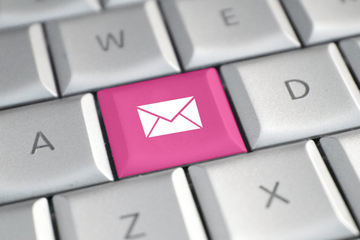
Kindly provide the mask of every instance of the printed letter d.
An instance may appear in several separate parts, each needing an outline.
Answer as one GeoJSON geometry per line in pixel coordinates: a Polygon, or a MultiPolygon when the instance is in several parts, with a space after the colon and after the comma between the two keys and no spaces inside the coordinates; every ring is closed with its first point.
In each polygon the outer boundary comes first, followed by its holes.
{"type": "Polygon", "coordinates": [[[294,79],[295,80],[291,80],[285,81],[285,83],[286,87],[293,101],[294,100],[302,98],[303,98],[308,95],[308,94],[310,90],[309,86],[305,81],[294,79]]]}

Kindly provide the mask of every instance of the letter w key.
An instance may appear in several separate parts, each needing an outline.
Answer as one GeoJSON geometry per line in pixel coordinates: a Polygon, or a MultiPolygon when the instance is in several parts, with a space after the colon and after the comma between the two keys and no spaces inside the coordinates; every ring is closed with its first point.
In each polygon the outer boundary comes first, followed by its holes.
{"type": "Polygon", "coordinates": [[[104,51],[108,51],[110,47],[111,42],[113,42],[119,48],[123,48],[124,46],[124,31],[122,30],[120,30],[118,36],[118,37],[112,34],[113,33],[108,33],[103,42],[102,38],[98,35],[96,35],[96,38],[100,46],[104,51]]]}

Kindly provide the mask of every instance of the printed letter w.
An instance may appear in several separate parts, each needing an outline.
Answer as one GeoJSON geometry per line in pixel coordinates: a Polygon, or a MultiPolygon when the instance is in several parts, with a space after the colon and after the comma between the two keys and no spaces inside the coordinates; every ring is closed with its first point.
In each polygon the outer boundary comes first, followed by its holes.
{"type": "Polygon", "coordinates": [[[100,46],[104,51],[108,51],[110,47],[111,42],[116,43],[114,44],[120,48],[123,48],[124,44],[124,34],[123,30],[120,30],[119,32],[119,36],[118,38],[113,35],[112,33],[108,33],[104,42],[103,41],[99,35],[96,35],[96,38],[100,46]]]}

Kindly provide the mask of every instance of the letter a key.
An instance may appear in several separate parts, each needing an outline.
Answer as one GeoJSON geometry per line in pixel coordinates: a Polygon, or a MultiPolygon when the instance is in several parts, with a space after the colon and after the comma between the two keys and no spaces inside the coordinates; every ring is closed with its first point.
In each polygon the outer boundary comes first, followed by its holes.
{"type": "Polygon", "coordinates": [[[92,94],[78,96],[6,110],[0,112],[0,131],[2,139],[0,146],[1,163],[7,166],[0,168],[0,204],[7,203],[42,196],[109,181],[113,179],[106,152],[94,101],[92,94]]]}

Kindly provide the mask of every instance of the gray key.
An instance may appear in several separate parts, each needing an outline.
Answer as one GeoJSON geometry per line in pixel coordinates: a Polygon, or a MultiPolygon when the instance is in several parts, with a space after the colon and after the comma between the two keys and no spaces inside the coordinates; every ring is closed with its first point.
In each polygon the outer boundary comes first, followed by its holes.
{"type": "Polygon", "coordinates": [[[285,239],[342,239],[355,236],[359,233],[315,145],[312,141],[308,141],[235,156],[220,160],[191,166],[189,170],[200,205],[213,240],[249,239],[274,239],[278,240],[285,239]]]}
{"type": "Polygon", "coordinates": [[[55,240],[51,219],[48,202],[46,198],[40,198],[42,199],[33,200],[1,207],[0,208],[0,239],[5,240],[55,240]]]}
{"type": "Polygon", "coordinates": [[[112,8],[126,5],[135,4],[139,2],[144,2],[147,0],[102,0],[102,3],[105,8],[112,8]]]}
{"type": "Polygon", "coordinates": [[[287,49],[292,49],[300,46],[294,33],[280,5],[279,1],[269,0],[245,0],[241,1],[235,0],[162,0],[162,4],[164,8],[164,12],[167,19],[182,61],[184,68],[188,70],[245,58],[287,49]]]}
{"type": "Polygon", "coordinates": [[[340,42],[340,47],[342,51],[345,55],[350,66],[355,75],[356,78],[358,82],[359,85],[360,83],[360,37],[356,37],[358,38],[355,38],[344,40],[340,42]]]}
{"type": "Polygon", "coordinates": [[[133,5],[114,11],[110,11],[100,14],[77,19],[64,21],[47,25],[49,35],[50,45],[53,52],[55,65],[58,76],[61,93],[67,95],[131,82],[142,79],[146,79],[178,72],[179,67],[158,8],[155,1],[148,1],[142,4],[133,5]]]}
{"type": "Polygon", "coordinates": [[[360,130],[354,130],[356,131],[347,132],[330,136],[325,137],[320,139],[321,145],[340,184],[345,194],[358,222],[360,222],[360,205],[359,207],[360,198],[360,130]]]}
{"type": "Polygon", "coordinates": [[[85,95],[7,110],[0,112],[0,134],[1,138],[0,149],[0,194],[0,204],[77,188],[108,181],[113,179],[108,160],[92,94],[85,95]]]}
{"type": "Polygon", "coordinates": [[[101,8],[98,0],[0,0],[0,28],[5,28],[22,25],[48,20],[77,15],[90,12],[99,11],[101,8]]]}
{"type": "Polygon", "coordinates": [[[4,32],[0,34],[0,108],[12,106],[41,100],[50,99],[57,97],[57,93],[43,32],[41,24],[35,24],[26,28],[4,32]]]}
{"type": "Polygon", "coordinates": [[[289,13],[289,15],[298,31],[302,41],[306,45],[310,45],[323,42],[330,41],[358,34],[360,34],[360,0],[333,0],[329,1],[325,0],[282,0],[283,3],[289,13]]]}
{"type": "Polygon", "coordinates": [[[144,240],[161,240],[165,239],[178,240],[206,240],[206,236],[197,211],[184,173],[182,169],[180,168],[128,179],[117,182],[83,190],[57,195],[53,198],[56,217],[60,234],[61,240],[96,240],[100,239],[113,240],[139,239],[144,240]]]}
{"type": "Polygon", "coordinates": [[[238,114],[252,149],[254,149],[321,135],[360,126],[360,97],[359,92],[335,44],[331,44],[315,47],[227,65],[223,66],[221,70],[238,114]]]}

